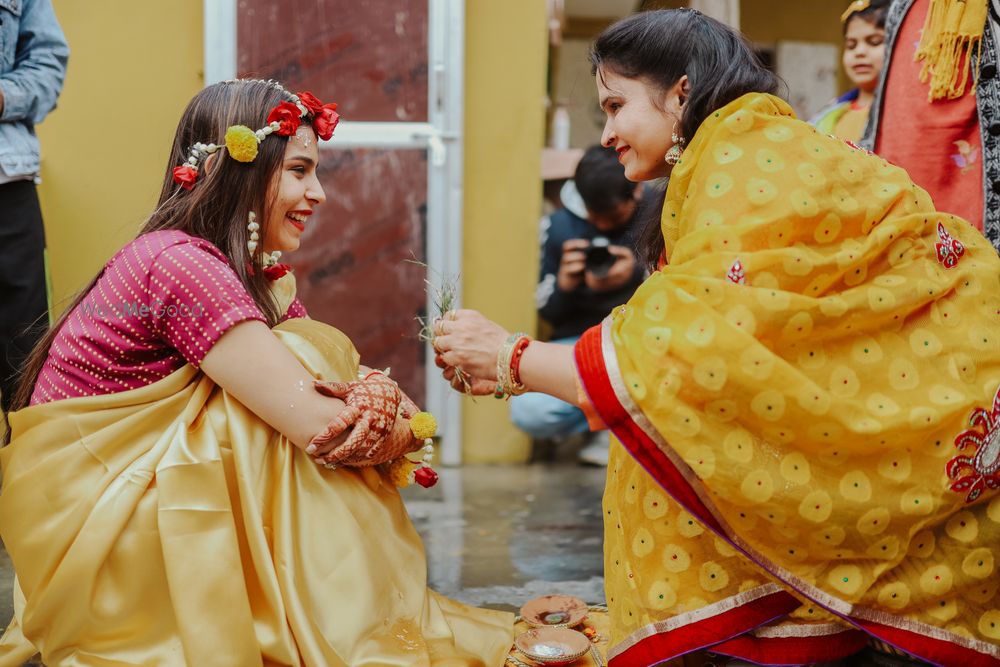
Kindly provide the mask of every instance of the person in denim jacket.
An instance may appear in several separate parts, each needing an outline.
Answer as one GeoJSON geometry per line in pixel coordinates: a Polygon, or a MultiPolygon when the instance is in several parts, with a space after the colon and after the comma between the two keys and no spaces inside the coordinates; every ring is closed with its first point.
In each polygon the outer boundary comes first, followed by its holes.
{"type": "Polygon", "coordinates": [[[14,389],[14,378],[22,362],[48,324],[48,305],[44,256],[44,230],[36,189],[39,172],[39,143],[34,129],[55,106],[63,84],[68,56],[68,46],[49,0],[0,0],[0,405],[5,413],[14,389]]]}

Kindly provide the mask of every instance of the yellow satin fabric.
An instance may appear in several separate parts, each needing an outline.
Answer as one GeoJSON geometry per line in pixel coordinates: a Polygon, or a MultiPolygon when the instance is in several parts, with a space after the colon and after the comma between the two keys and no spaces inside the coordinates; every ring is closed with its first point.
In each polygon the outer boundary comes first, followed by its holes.
{"type": "MultiPolygon", "coordinates": [[[[38,649],[47,665],[187,665],[433,666],[502,665],[512,641],[513,618],[510,614],[467,607],[427,590],[425,552],[395,487],[376,469],[324,469],[189,365],[151,386],[114,395],[71,399],[31,407],[12,415],[14,442],[1,452],[4,480],[0,503],[0,530],[15,567],[22,598],[0,648],[0,665],[18,665],[38,649]]],[[[356,375],[358,356],[349,340],[334,328],[300,318],[280,324],[274,331],[317,379],[349,379],[356,375]]]]}
{"type": "MultiPolygon", "coordinates": [[[[974,408],[991,409],[1000,381],[1000,261],[991,245],[967,223],[935,211],[928,196],[899,169],[798,122],[783,100],[755,93],[731,103],[704,122],[671,177],[662,219],[670,264],[652,276],[612,318],[611,335],[623,383],[634,410],[649,419],[663,447],[728,528],[727,534],[783,573],[788,591],[803,590],[846,613],[982,648],[1000,642],[1000,580],[991,551],[1000,540],[1000,496],[991,490],[969,505],[965,493],[950,491],[945,468],[974,408]],[[934,254],[939,220],[967,249],[956,268],[944,269],[934,254]],[[738,258],[744,266],[746,285],[733,284],[726,274],[738,258]]],[[[705,606],[769,581],[762,568],[739,555],[681,510],[635,462],[613,446],[605,504],[608,597],[615,643],[644,624],[705,606]]],[[[794,616],[811,621],[818,609],[805,604],[794,616]]]]}

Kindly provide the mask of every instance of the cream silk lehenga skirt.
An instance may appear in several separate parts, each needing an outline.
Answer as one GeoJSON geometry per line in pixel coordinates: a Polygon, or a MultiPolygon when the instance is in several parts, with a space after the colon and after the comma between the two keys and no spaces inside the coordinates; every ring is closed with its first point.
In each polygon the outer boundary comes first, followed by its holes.
{"type": "MultiPolygon", "coordinates": [[[[18,665],[38,652],[46,665],[233,665],[291,665],[369,667],[413,665],[502,665],[512,640],[512,617],[506,613],[470,608],[428,590],[424,549],[395,487],[375,469],[325,470],[190,365],[153,385],[113,395],[69,399],[30,407],[12,415],[13,443],[2,451],[3,487],[0,497],[0,533],[16,567],[15,616],[0,644],[0,665],[18,665]]],[[[291,320],[274,330],[314,376],[330,380],[355,376],[358,356],[349,340],[334,328],[309,320],[291,320]]]]}

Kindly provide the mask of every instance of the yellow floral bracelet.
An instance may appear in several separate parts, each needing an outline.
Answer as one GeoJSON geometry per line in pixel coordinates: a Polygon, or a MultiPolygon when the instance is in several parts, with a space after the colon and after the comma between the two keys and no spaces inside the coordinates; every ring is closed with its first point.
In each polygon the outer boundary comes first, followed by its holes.
{"type": "Polygon", "coordinates": [[[403,488],[415,482],[426,488],[433,486],[438,481],[438,476],[431,466],[434,450],[432,439],[437,431],[437,423],[435,418],[430,412],[418,412],[410,420],[409,425],[411,432],[416,440],[423,442],[422,453],[422,460],[418,462],[412,460],[405,456],[399,457],[389,463],[387,473],[393,484],[399,488],[403,488]]]}

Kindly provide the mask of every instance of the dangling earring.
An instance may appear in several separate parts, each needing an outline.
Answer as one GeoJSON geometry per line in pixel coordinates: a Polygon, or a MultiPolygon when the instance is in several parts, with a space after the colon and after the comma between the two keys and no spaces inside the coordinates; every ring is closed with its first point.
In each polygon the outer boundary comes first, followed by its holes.
{"type": "Polygon", "coordinates": [[[258,231],[259,229],[259,225],[256,221],[256,214],[251,210],[248,215],[249,222],[248,223],[247,228],[249,232],[249,240],[247,243],[247,247],[252,257],[257,248],[259,239],[258,231]]]}
{"type": "Polygon", "coordinates": [[[666,163],[672,165],[676,165],[680,160],[686,143],[685,139],[676,133],[677,124],[676,121],[672,130],[671,138],[674,143],[668,150],[664,158],[666,163]]]}

